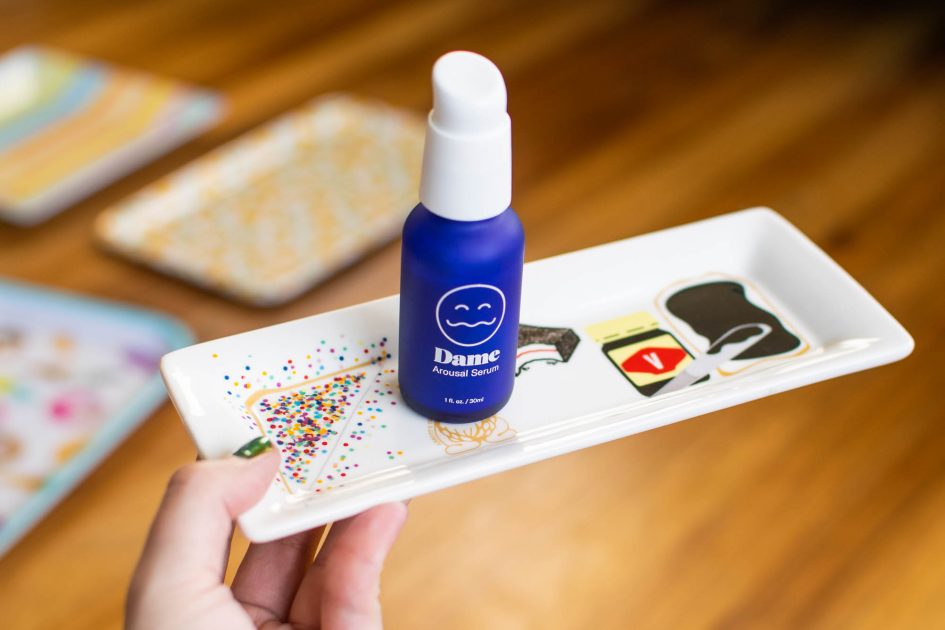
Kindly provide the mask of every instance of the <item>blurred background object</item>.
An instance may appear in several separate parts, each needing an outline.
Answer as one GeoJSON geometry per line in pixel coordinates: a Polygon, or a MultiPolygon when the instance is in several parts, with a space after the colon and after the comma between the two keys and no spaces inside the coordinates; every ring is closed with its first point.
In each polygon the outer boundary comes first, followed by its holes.
{"type": "Polygon", "coordinates": [[[0,281],[0,480],[0,557],[165,400],[165,390],[157,370],[161,356],[194,341],[181,324],[153,313],[22,284],[0,281]]]}
{"type": "Polygon", "coordinates": [[[23,45],[0,58],[0,168],[0,217],[23,226],[38,223],[151,159],[183,143],[213,123],[219,117],[220,101],[213,94],[149,75],[122,69],[48,48],[23,45]]]}
{"type": "Polygon", "coordinates": [[[423,122],[417,115],[342,95],[327,95],[259,127],[105,211],[97,220],[97,232],[107,246],[154,267],[250,304],[269,306],[284,303],[376,248],[394,239],[399,233],[407,210],[415,203],[423,145],[423,122]]]}
{"type": "MultiPolygon", "coordinates": [[[[267,311],[240,305],[102,253],[94,245],[92,222],[98,213],[229,140],[326,92],[345,91],[423,115],[430,105],[429,68],[439,53],[469,48],[493,58],[508,81],[515,151],[513,204],[525,223],[529,260],[759,204],[771,205],[819,243],[900,320],[916,339],[916,352],[902,363],[787,394],[419,498],[385,572],[383,600],[391,628],[939,627],[945,624],[945,426],[938,357],[945,351],[945,296],[937,289],[945,239],[945,9],[940,2],[516,2],[448,0],[261,3],[238,0],[145,0],[136,3],[17,0],[0,6],[0,50],[34,42],[218,91],[228,103],[227,116],[211,131],[90,197],[37,229],[0,228],[0,274],[171,312],[209,339],[397,292],[399,245],[389,245],[287,305],[267,311]]],[[[0,562],[0,609],[9,628],[119,628],[124,590],[154,509],[172,470],[193,458],[193,449],[174,411],[167,404],[0,562]]]]}

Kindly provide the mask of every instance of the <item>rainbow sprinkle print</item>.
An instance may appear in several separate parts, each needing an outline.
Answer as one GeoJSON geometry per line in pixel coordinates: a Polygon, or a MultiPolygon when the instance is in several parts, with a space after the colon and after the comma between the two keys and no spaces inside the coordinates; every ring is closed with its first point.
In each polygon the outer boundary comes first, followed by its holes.
{"type": "MultiPolygon", "coordinates": [[[[279,450],[282,458],[280,485],[290,493],[322,493],[355,481],[362,471],[363,458],[373,435],[388,428],[384,420],[384,410],[397,405],[395,393],[397,382],[386,337],[374,342],[349,342],[342,336],[333,341],[322,339],[303,355],[286,359],[282,365],[261,369],[254,366],[253,356],[247,356],[240,369],[222,374],[224,397],[239,408],[250,429],[269,438],[279,450]]],[[[403,450],[387,452],[387,459],[396,459],[404,455],[403,450]]]]}

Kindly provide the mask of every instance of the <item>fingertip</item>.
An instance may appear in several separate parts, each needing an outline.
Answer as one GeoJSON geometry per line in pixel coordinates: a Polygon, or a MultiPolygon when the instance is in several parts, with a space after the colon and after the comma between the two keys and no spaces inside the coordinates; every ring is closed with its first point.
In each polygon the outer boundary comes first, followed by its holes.
{"type": "Polygon", "coordinates": [[[409,512],[408,505],[409,507],[409,499],[405,501],[398,501],[382,505],[377,507],[382,507],[391,506],[387,508],[391,513],[391,518],[396,518],[402,524],[406,519],[409,512]]]}
{"type": "Polygon", "coordinates": [[[232,454],[236,456],[249,459],[257,456],[272,449],[273,445],[269,438],[265,436],[257,436],[236,449],[232,454]]]}
{"type": "Polygon", "coordinates": [[[221,551],[227,547],[234,519],[257,503],[271,487],[279,466],[280,458],[275,450],[249,459],[233,457],[202,461],[186,465],[173,474],[153,524],[139,568],[144,576],[153,571],[184,575],[189,571],[205,571],[207,567],[215,567],[208,575],[216,576],[216,568],[225,557],[221,551]]]}
{"type": "Polygon", "coordinates": [[[271,448],[263,452],[250,458],[246,458],[237,456],[230,456],[227,460],[234,460],[263,471],[270,471],[273,477],[278,470],[281,459],[278,450],[271,448]]]}
{"type": "Polygon", "coordinates": [[[264,494],[278,473],[280,462],[278,451],[272,449],[251,458],[244,458],[233,456],[221,460],[228,468],[232,467],[236,471],[228,482],[238,486],[242,489],[230,497],[235,500],[230,505],[230,512],[235,516],[252,507],[264,494]]]}
{"type": "Polygon", "coordinates": [[[391,546],[405,523],[408,511],[406,504],[399,501],[374,506],[354,519],[367,521],[365,529],[371,532],[370,537],[376,539],[385,553],[391,546]]]}
{"type": "Polygon", "coordinates": [[[211,460],[206,460],[185,466],[175,472],[170,481],[168,495],[172,497],[177,496],[186,496],[212,503],[214,499],[221,500],[225,506],[230,517],[234,518],[255,504],[264,494],[278,472],[280,461],[277,450],[270,450],[251,458],[232,456],[211,460]]]}

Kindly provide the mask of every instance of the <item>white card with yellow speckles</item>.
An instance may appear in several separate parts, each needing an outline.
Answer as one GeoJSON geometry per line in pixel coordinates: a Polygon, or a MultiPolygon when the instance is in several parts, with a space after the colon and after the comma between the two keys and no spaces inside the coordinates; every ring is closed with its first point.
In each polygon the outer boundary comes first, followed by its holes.
{"type": "Polygon", "coordinates": [[[394,239],[410,209],[415,205],[423,143],[423,122],[419,116],[376,102],[336,94],[323,96],[238,138],[103,212],[95,223],[98,237],[107,247],[140,262],[241,301],[265,307],[290,300],[377,247],[394,239]]]}
{"type": "Polygon", "coordinates": [[[914,345],[903,327],[838,265],[780,215],[760,207],[532,263],[525,267],[515,389],[509,404],[495,416],[473,424],[448,424],[417,415],[402,402],[397,386],[397,296],[196,345],[164,356],[161,369],[170,394],[203,457],[222,457],[256,436],[268,436],[282,454],[281,472],[264,498],[240,518],[241,527],[252,541],[272,540],[359,512],[377,503],[408,498],[804,385],[902,359],[914,345]]]}

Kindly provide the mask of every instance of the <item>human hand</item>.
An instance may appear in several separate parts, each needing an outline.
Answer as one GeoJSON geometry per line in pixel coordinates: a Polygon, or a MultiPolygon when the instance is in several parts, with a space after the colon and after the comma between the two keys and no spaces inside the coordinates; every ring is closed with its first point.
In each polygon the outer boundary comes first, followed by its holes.
{"type": "Polygon", "coordinates": [[[250,545],[230,589],[223,582],[234,518],[260,500],[278,470],[279,455],[272,449],[249,460],[238,457],[193,463],[174,473],[156,517],[130,587],[126,607],[126,629],[178,630],[215,628],[308,629],[373,629],[382,627],[378,585],[383,562],[406,518],[406,505],[399,503],[381,505],[333,525],[313,564],[312,558],[324,527],[272,542],[250,545]]]}

